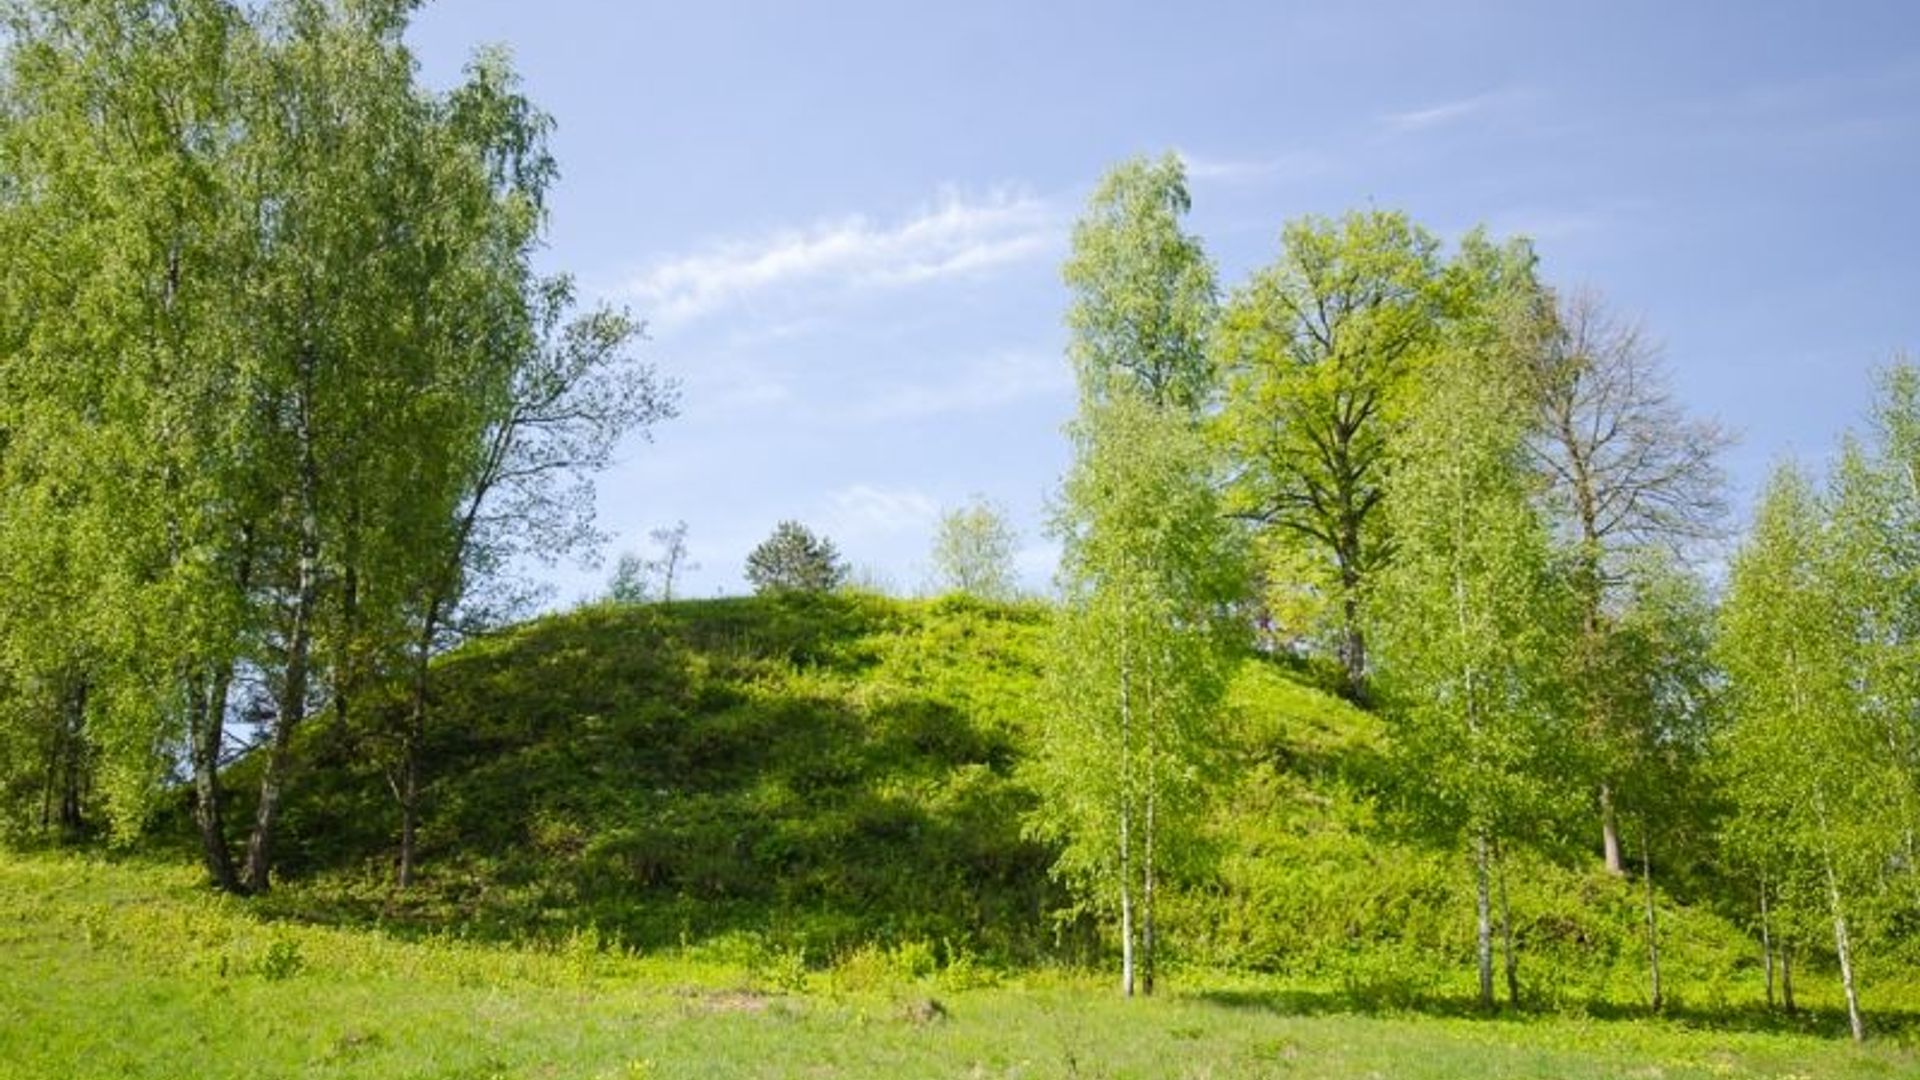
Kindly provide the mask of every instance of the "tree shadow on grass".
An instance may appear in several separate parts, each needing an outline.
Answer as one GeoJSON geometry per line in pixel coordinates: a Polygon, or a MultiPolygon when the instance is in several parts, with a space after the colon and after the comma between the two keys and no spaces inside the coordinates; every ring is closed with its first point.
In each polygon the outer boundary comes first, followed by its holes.
{"type": "MultiPolygon", "coordinates": [[[[1798,1035],[1843,1040],[1850,1034],[1845,1010],[1840,1008],[1800,1008],[1791,1013],[1757,1003],[1714,1007],[1678,1005],[1652,1012],[1646,1006],[1597,1001],[1573,1006],[1534,1005],[1483,1007],[1476,997],[1428,994],[1409,1000],[1383,1000],[1377,995],[1331,990],[1290,987],[1267,990],[1206,990],[1192,995],[1199,1001],[1224,1008],[1289,1016],[1358,1015],[1372,1017],[1412,1017],[1519,1022],[1563,1020],[1577,1017],[1611,1023],[1642,1023],[1653,1021],[1676,1027],[1713,1032],[1798,1035]]],[[[1893,1039],[1904,1043],[1920,1041],[1920,1009],[1892,1008],[1866,1012],[1869,1039],[1893,1039]]]]}
{"type": "MultiPolygon", "coordinates": [[[[386,884],[397,814],[383,774],[353,747],[315,738],[302,747],[315,767],[287,803],[283,868],[293,886],[261,904],[284,918],[377,925],[399,935],[451,932],[487,941],[549,940],[582,928],[643,951],[751,935],[820,960],[868,941],[957,942],[984,955],[1017,960],[1038,957],[1052,935],[1039,914],[1063,903],[1047,849],[1020,832],[1031,800],[1012,775],[1017,754],[1009,735],[934,685],[862,682],[857,676],[897,642],[882,632],[914,611],[852,597],[597,607],[533,624],[435,664],[433,724],[422,753],[421,866],[414,890],[399,894],[386,884]]],[[[936,628],[961,634],[985,616],[958,609],[936,628]]],[[[937,654],[939,640],[913,646],[937,654]]]]}

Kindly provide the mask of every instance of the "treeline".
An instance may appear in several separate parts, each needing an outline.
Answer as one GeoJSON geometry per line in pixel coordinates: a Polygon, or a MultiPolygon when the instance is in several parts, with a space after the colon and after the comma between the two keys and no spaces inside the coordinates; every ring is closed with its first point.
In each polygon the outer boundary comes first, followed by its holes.
{"type": "Polygon", "coordinates": [[[1497,954],[1510,1002],[1522,993],[1504,870],[1516,846],[1575,852],[1644,879],[1649,1001],[1661,1005],[1656,868],[1683,868],[1727,912],[1759,916],[1771,996],[1778,943],[1809,944],[1826,922],[1858,1036],[1852,953],[1861,921],[1897,935],[1914,913],[1920,681],[1911,651],[1920,612],[1920,377],[1904,363],[1887,372],[1871,441],[1849,445],[1826,495],[1790,467],[1775,481],[1724,587],[1705,574],[1728,535],[1719,456],[1729,437],[1675,402],[1650,339],[1593,293],[1551,287],[1529,242],[1470,232],[1452,250],[1400,213],[1372,210],[1288,223],[1275,262],[1224,290],[1199,240],[1184,227],[1190,200],[1178,158],[1128,161],[1105,178],[1076,228],[1065,272],[1080,411],[1071,429],[1077,453],[1056,513],[1065,552],[1052,712],[1039,780],[1047,796],[1038,832],[1065,845],[1058,870],[1119,925],[1124,989],[1152,988],[1155,883],[1209,791],[1210,731],[1229,661],[1254,626],[1264,647],[1328,663],[1344,693],[1388,717],[1408,783],[1407,818],[1470,858],[1476,887],[1479,998],[1493,1005],[1497,954]]]}
{"type": "Polygon", "coordinates": [[[411,873],[428,660],[465,632],[514,610],[516,558],[560,552],[590,536],[591,477],[622,435],[672,415],[674,388],[631,356],[641,328],[618,310],[577,310],[570,282],[533,270],[555,167],[545,145],[551,122],[522,95],[503,55],[482,52],[451,91],[424,90],[401,38],[413,4],[404,0],[283,0],[254,6],[213,0],[29,0],[0,7],[0,642],[0,787],[9,823],[72,834],[136,834],[165,793],[189,784],[208,874],[228,891],[264,891],[272,882],[277,815],[297,774],[290,752],[298,728],[323,716],[354,729],[361,752],[385,764],[394,794],[400,883],[411,873]],[[230,762],[251,752],[258,780],[243,850],[234,848],[225,780],[230,762]],[[359,710],[375,693],[403,707],[359,710]]]}

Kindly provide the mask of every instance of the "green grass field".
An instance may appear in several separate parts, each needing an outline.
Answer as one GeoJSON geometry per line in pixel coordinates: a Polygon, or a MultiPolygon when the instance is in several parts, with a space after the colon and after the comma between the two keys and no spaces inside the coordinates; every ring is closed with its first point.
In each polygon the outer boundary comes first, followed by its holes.
{"type": "Polygon", "coordinates": [[[339,929],[265,920],[243,903],[208,895],[192,868],[46,855],[5,855],[0,864],[0,1072],[8,1077],[333,1077],[402,1078],[1059,1076],[1326,1077],[1900,1077],[1920,1075],[1920,1054],[1896,1027],[1862,1049],[1845,1043],[1830,1013],[1778,1027],[1751,1013],[1727,1012],[1710,1021],[1557,1015],[1509,1017],[1348,1011],[1339,997],[1274,983],[1173,978],[1170,990],[1154,1001],[1120,1001],[1104,979],[1042,970],[1003,979],[948,967],[913,977],[913,964],[871,955],[821,969],[730,956],[710,946],[634,955],[606,950],[586,935],[543,950],[442,939],[399,941],[371,929],[339,929]]]}

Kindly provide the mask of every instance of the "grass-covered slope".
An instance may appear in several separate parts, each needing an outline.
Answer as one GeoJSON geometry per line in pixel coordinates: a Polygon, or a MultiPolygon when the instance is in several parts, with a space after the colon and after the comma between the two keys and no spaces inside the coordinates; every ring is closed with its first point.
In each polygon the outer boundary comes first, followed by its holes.
{"type": "MultiPolygon", "coordinates": [[[[853,596],[806,600],[737,599],[640,606],[596,606],[530,623],[447,656],[434,670],[434,721],[425,760],[421,886],[403,895],[389,887],[399,815],[381,768],[377,721],[347,729],[318,721],[302,749],[308,767],[287,811],[287,885],[270,903],[302,917],[553,941],[582,933],[644,949],[720,943],[821,965],[869,948],[923,950],[933,963],[971,956],[1011,963],[1096,960],[1106,947],[1088,920],[1056,918],[1069,899],[1047,875],[1051,853],[1022,834],[1032,799],[1020,767],[1039,730],[1047,609],[853,596]]],[[[1280,976],[1387,1005],[1465,997],[1471,975],[1472,891],[1465,857],[1395,825],[1389,732],[1379,718],[1314,688],[1284,663],[1250,654],[1216,723],[1222,751],[1211,806],[1164,908],[1167,945],[1186,968],[1280,976]]],[[[1515,851],[1510,881],[1526,991],[1535,1004],[1630,1007],[1644,996],[1642,914],[1634,884],[1541,852],[1515,851]]],[[[1667,1000],[1682,1007],[1718,1007],[1759,998],[1758,952],[1724,919],[1662,901],[1667,1000]]]]}
{"type": "Polygon", "coordinates": [[[1015,777],[1031,728],[1046,621],[1043,609],[835,597],[781,601],[738,599],[641,606],[598,606],[536,621],[447,657],[434,671],[434,725],[425,755],[421,890],[399,902],[387,894],[398,814],[366,734],[319,728],[306,748],[312,767],[287,813],[288,868],[326,908],[357,894],[362,915],[459,922],[476,932],[516,934],[584,926],[647,947],[744,930],[825,952],[860,939],[954,941],[1014,957],[1032,954],[1044,916],[1059,900],[1045,873],[1049,854],[1020,836],[1029,797],[1015,777]]]}

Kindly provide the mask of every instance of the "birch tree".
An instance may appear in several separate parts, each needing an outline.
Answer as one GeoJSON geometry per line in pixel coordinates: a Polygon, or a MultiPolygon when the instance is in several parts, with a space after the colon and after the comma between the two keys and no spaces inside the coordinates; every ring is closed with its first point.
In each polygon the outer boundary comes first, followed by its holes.
{"type": "Polygon", "coordinates": [[[1076,451],[1052,525],[1062,544],[1060,628],[1049,667],[1050,708],[1033,776],[1044,798],[1031,829],[1062,846],[1056,872],[1076,887],[1085,906],[1118,920],[1123,995],[1155,990],[1158,888],[1175,832],[1198,794],[1198,768],[1209,742],[1203,726],[1220,696],[1236,628],[1230,608],[1245,582],[1238,536],[1223,516],[1212,462],[1198,422],[1214,391],[1205,348],[1216,305],[1213,270],[1200,244],[1180,227],[1189,205],[1181,161],[1171,153],[1154,163],[1139,158],[1114,169],[1101,183],[1076,229],[1064,276],[1071,291],[1069,356],[1080,392],[1080,410],[1069,432],[1076,451]]]}
{"type": "Polygon", "coordinates": [[[1153,405],[1197,416],[1216,394],[1206,347],[1218,304],[1215,271],[1198,238],[1184,231],[1182,220],[1191,207],[1183,163],[1171,152],[1156,160],[1137,158],[1116,167],[1104,177],[1074,229],[1071,254],[1062,273],[1074,297],[1066,318],[1072,335],[1068,350],[1084,393],[1100,399],[1129,388],[1153,405]]]}
{"type": "Polygon", "coordinates": [[[978,496],[967,505],[944,513],[936,526],[932,555],[937,588],[980,598],[996,600],[1012,599],[1018,589],[1013,566],[1016,538],[1003,507],[978,496]]]}
{"type": "Polygon", "coordinates": [[[1396,458],[1388,506],[1397,555],[1380,582],[1379,629],[1381,679],[1402,752],[1420,775],[1419,785],[1432,821],[1470,850],[1475,884],[1477,983],[1482,1006],[1494,1005],[1494,922],[1500,922],[1509,1002],[1517,1003],[1520,988],[1510,913],[1505,902],[1503,848],[1551,802],[1550,775],[1566,756],[1557,710],[1556,650],[1567,605],[1553,566],[1547,529],[1533,502],[1524,449],[1529,417],[1524,383],[1495,318],[1446,347],[1427,367],[1396,458]]]}
{"type": "Polygon", "coordinates": [[[1902,783],[1873,724],[1863,715],[1860,688],[1854,680],[1848,612],[1834,581],[1834,537],[1823,503],[1810,480],[1787,465],[1777,470],[1763,495],[1749,539],[1733,562],[1720,636],[1722,662],[1729,676],[1732,722],[1725,736],[1725,768],[1737,813],[1729,829],[1735,846],[1760,853],[1757,861],[1769,869],[1777,919],[1782,907],[1823,910],[1831,928],[1853,1039],[1866,1036],[1858,991],[1856,938],[1859,908],[1868,898],[1898,834],[1898,798],[1902,783]]]}
{"type": "Polygon", "coordinates": [[[1178,834],[1202,793],[1200,777],[1211,739],[1207,727],[1222,694],[1239,628],[1231,609],[1243,579],[1236,537],[1219,511],[1205,444],[1183,417],[1125,392],[1083,411],[1073,430],[1077,459],[1065,482],[1055,526],[1064,544],[1059,627],[1049,666],[1050,706],[1033,778],[1043,798],[1032,831],[1062,847],[1056,872],[1075,887],[1089,909],[1118,920],[1122,994],[1153,993],[1156,980],[1158,891],[1178,834]]]}
{"type": "MultiPolygon", "coordinates": [[[[1648,972],[1648,1002],[1655,1012],[1663,1007],[1660,912],[1655,888],[1656,844],[1663,861],[1677,857],[1715,791],[1709,780],[1711,742],[1719,711],[1718,673],[1711,660],[1713,611],[1702,583],[1671,555],[1650,549],[1619,565],[1623,602],[1619,613],[1609,617],[1604,647],[1589,674],[1603,681],[1611,714],[1619,719],[1604,759],[1622,769],[1617,795],[1636,836],[1635,859],[1640,873],[1648,972]]],[[[1575,585],[1572,600],[1582,618],[1584,598],[1575,585]]]]}

